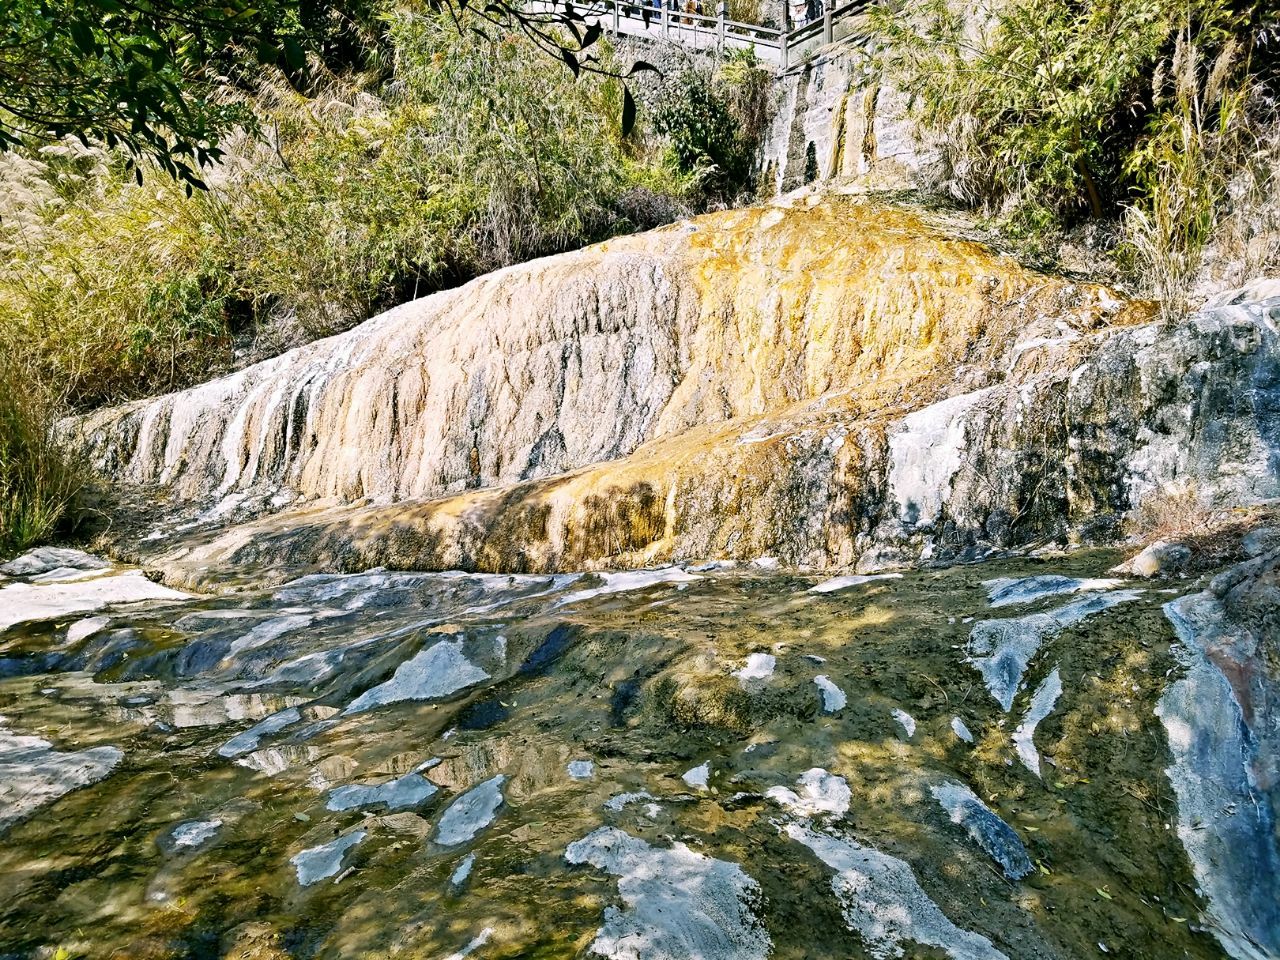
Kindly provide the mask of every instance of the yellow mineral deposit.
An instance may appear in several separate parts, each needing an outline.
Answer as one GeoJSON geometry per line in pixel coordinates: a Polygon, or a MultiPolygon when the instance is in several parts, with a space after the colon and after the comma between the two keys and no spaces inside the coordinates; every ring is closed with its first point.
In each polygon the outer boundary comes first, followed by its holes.
{"type": "MultiPolygon", "coordinates": [[[[190,391],[89,416],[74,426],[100,459],[125,463],[124,477],[231,506],[253,490],[288,489],[307,503],[256,529],[259,545],[287,526],[290,564],[308,562],[295,548],[305,527],[315,563],[345,552],[353,561],[416,567],[539,570],[635,565],[699,556],[755,557],[786,546],[788,559],[838,566],[858,560],[857,529],[804,518],[814,509],[845,510],[891,455],[886,436],[901,416],[1036,370],[1046,343],[1065,350],[1086,334],[1149,320],[1150,305],[1129,302],[1104,287],[1045,276],[956,233],[952,224],[925,213],[833,196],[712,214],[678,225],[498,272],[464,287],[397,308],[353,330],[190,391]],[[805,525],[823,531],[797,541],[792,532],[805,525]]],[[[245,536],[235,531],[214,544],[184,550],[183,569],[236,552],[245,536]]]]}

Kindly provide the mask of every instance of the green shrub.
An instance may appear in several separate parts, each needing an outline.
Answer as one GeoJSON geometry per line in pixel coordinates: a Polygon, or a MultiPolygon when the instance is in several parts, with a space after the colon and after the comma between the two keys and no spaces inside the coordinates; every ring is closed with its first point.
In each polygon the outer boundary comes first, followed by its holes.
{"type": "Polygon", "coordinates": [[[460,35],[448,21],[403,12],[389,19],[393,80],[378,98],[354,89],[281,111],[281,169],[261,165],[254,171],[234,217],[239,233],[238,271],[250,291],[269,291],[276,305],[293,312],[314,332],[327,332],[363,318],[394,301],[498,267],[655,224],[637,215],[636,191],[668,195],[677,211],[680,185],[620,138],[621,89],[616,81],[589,75],[578,79],[519,37],[486,38],[469,31],[460,35]]]}
{"type": "Polygon", "coordinates": [[[912,96],[914,113],[927,127],[945,133],[959,188],[967,199],[996,209],[1011,201],[1017,219],[1031,228],[1085,210],[1099,216],[1123,194],[1118,181],[1121,163],[1113,142],[1125,124],[1116,124],[1119,114],[1141,99],[1145,75],[1172,30],[1171,15],[1151,0],[1013,0],[991,15],[942,0],[927,0],[895,14],[877,10],[875,21],[888,43],[883,61],[891,77],[912,96]]]}
{"type": "Polygon", "coordinates": [[[8,361],[0,363],[0,555],[15,553],[73,527],[76,519],[75,503],[83,485],[81,474],[54,436],[51,408],[47,400],[19,367],[8,361]]]}
{"type": "Polygon", "coordinates": [[[770,120],[771,96],[775,80],[773,72],[764,67],[752,48],[728,50],[716,73],[716,80],[731,116],[738,125],[738,135],[747,153],[752,156],[766,134],[770,120]]]}
{"type": "Polygon", "coordinates": [[[655,132],[667,138],[671,165],[680,173],[690,177],[714,198],[731,199],[749,186],[754,149],[763,134],[768,119],[766,111],[768,77],[750,51],[734,51],[716,72],[693,62],[667,76],[659,87],[652,106],[652,120],[655,132]]]}
{"type": "Polygon", "coordinates": [[[948,187],[963,200],[997,216],[1012,233],[1038,243],[1082,218],[1124,219],[1120,257],[1148,287],[1177,310],[1207,242],[1224,216],[1229,185],[1256,156],[1257,104],[1261,104],[1249,54],[1265,18],[1263,0],[1016,0],[986,8],[928,0],[896,9],[879,8],[872,17],[882,45],[878,58],[887,78],[910,94],[914,115],[938,139],[950,169],[948,187]]]}

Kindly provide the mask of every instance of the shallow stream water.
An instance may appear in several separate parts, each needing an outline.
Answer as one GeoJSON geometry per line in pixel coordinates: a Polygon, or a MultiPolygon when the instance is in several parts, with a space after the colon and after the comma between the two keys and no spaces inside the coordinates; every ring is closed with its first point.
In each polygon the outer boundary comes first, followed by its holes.
{"type": "MultiPolygon", "coordinates": [[[[155,600],[103,609],[45,606],[44,618],[0,633],[0,957],[572,957],[599,954],[620,957],[1222,957],[1199,918],[1202,906],[1176,831],[1165,733],[1153,710],[1176,666],[1163,591],[1105,580],[1113,553],[1085,553],[838,581],[755,566],[555,577],[376,572],[303,578],[275,589],[155,600]]],[[[66,572],[50,592],[121,572],[66,572]]]]}

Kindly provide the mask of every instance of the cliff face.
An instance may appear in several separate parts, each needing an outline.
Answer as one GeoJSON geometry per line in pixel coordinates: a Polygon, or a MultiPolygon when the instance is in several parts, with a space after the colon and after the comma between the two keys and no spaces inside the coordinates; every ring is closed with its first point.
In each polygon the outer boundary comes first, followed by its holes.
{"type": "Polygon", "coordinates": [[[862,189],[908,189],[924,185],[933,187],[944,169],[942,150],[907,116],[908,97],[885,82],[864,49],[854,43],[832,47],[776,79],[772,120],[760,149],[761,179],[766,188],[776,193],[786,193],[811,183],[840,182],[862,189]]]}
{"type": "Polygon", "coordinates": [[[830,197],[724,213],[504,271],[384,314],[352,331],[189,391],[94,414],[73,424],[99,466],[121,480],[162,486],[177,497],[206,503],[205,526],[250,507],[294,501],[287,511],[229,531],[189,527],[177,552],[162,527],[142,553],[190,573],[214,561],[251,558],[297,565],[551,570],[715,557],[868,568],[1056,539],[1103,536],[1143,497],[1167,488],[1192,489],[1205,500],[1243,502],[1279,495],[1275,414],[1280,398],[1275,319],[1280,303],[1249,293],[1167,328],[1155,324],[1148,304],[1128,302],[1104,288],[1035,273],[919,213],[830,197]]]}

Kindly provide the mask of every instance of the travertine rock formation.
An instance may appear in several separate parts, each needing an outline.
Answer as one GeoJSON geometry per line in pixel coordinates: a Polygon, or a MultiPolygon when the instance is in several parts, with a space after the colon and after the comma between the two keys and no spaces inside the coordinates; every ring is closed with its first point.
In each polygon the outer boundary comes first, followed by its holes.
{"type": "Polygon", "coordinates": [[[356,329],[186,392],[95,414],[74,423],[99,466],[120,480],[163,485],[176,499],[203,502],[205,527],[248,505],[294,502],[287,512],[227,531],[188,529],[177,550],[163,528],[138,552],[198,580],[201,567],[230,558],[349,568],[377,565],[533,570],[636,565],[692,558],[777,556],[782,562],[869,568],[1053,540],[1105,537],[1140,499],[1166,488],[1195,489],[1205,500],[1238,503],[1280,495],[1280,365],[1275,324],[1280,302],[1250,291],[1171,326],[1155,322],[1150,305],[1127,301],[1103,287],[1037,273],[958,235],[959,227],[918,213],[831,196],[723,213],[510,269],[386,313],[356,329]]]}

